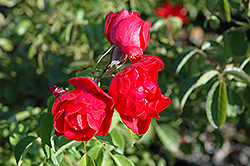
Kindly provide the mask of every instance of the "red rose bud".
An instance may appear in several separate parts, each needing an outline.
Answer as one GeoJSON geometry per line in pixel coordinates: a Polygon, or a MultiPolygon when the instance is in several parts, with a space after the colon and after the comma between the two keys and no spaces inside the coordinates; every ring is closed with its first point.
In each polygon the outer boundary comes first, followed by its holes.
{"type": "Polygon", "coordinates": [[[159,69],[162,62],[159,57],[154,56],[150,56],[145,59],[128,66],[118,73],[115,76],[110,84],[109,93],[113,98],[115,102],[115,108],[119,113],[121,118],[125,125],[129,128],[134,132],[141,135],[146,133],[153,118],[159,119],[158,113],[170,105],[171,102],[169,98],[161,94],[160,88],[157,84],[158,74],[159,69]]]}
{"type": "Polygon", "coordinates": [[[179,17],[182,21],[184,25],[185,24],[189,22],[189,20],[187,16],[188,11],[187,13],[186,7],[185,9],[181,4],[178,4],[174,6],[169,2],[164,2],[163,5],[163,7],[156,8],[155,10],[156,14],[165,17],[163,18],[168,18],[169,15],[171,15],[175,17],[179,17]]]}
{"type": "Polygon", "coordinates": [[[134,11],[129,12],[128,10],[123,9],[119,14],[111,12],[106,15],[105,22],[105,33],[104,31],[105,36],[109,42],[113,45],[118,45],[121,49],[121,51],[128,55],[129,59],[135,59],[139,56],[143,54],[143,52],[146,48],[149,40],[150,34],[150,28],[151,24],[150,22],[146,22],[140,18],[139,14],[136,12],[132,12],[134,11]]]}
{"type": "Polygon", "coordinates": [[[54,88],[54,95],[56,96],[56,100],[52,108],[52,113],[54,117],[54,125],[57,135],[63,134],[67,139],[72,139],[78,141],[86,141],[92,139],[96,134],[104,136],[108,133],[112,120],[114,103],[113,99],[99,88],[94,81],[89,78],[83,77],[77,77],[69,80],[69,81],[73,86],[76,90],[70,91],[63,90],[57,87],[52,85],[50,90],[52,91],[54,88]]]}

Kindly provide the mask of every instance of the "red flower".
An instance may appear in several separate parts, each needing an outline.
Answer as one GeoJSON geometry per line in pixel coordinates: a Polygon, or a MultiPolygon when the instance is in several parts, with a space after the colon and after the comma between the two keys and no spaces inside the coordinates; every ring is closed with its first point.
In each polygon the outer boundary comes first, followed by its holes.
{"type": "Polygon", "coordinates": [[[156,14],[165,17],[163,18],[168,18],[169,15],[176,16],[174,17],[178,17],[182,20],[183,24],[185,24],[189,22],[189,20],[186,15],[187,15],[187,11],[182,5],[178,4],[174,6],[169,2],[164,2],[163,5],[163,7],[156,8],[155,13],[156,11],[156,14]]]}
{"type": "Polygon", "coordinates": [[[111,123],[112,119],[114,102],[112,98],[104,92],[96,85],[94,81],[89,78],[83,77],[77,77],[69,80],[69,81],[73,86],[76,90],[70,91],[63,90],[53,85],[51,85],[50,91],[54,93],[56,100],[52,108],[52,113],[54,117],[54,125],[55,129],[59,134],[63,134],[68,139],[72,139],[78,141],[86,141],[92,139],[96,134],[104,136],[108,133],[111,123]]]}
{"type": "Polygon", "coordinates": [[[119,113],[121,118],[125,125],[131,129],[134,132],[138,134],[142,134],[146,133],[153,118],[159,119],[158,113],[170,105],[171,102],[169,98],[161,94],[160,88],[157,84],[158,74],[160,67],[163,68],[163,63],[159,57],[155,56],[149,56],[148,54],[148,58],[139,61],[124,68],[121,72],[117,73],[110,84],[109,93],[113,98],[115,102],[115,108],[119,113]]]}
{"type": "Polygon", "coordinates": [[[135,59],[139,56],[143,54],[143,52],[146,48],[149,40],[150,34],[150,28],[151,24],[150,22],[146,22],[142,20],[137,12],[132,12],[134,11],[129,12],[128,10],[123,9],[119,14],[111,12],[106,15],[105,22],[105,36],[109,42],[113,45],[118,45],[121,49],[121,51],[128,55],[130,59],[135,59]]]}

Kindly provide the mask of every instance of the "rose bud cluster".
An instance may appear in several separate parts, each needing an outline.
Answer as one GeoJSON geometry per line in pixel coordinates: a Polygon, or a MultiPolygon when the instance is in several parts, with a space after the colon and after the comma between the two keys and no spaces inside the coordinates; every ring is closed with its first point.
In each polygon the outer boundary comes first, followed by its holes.
{"type": "Polygon", "coordinates": [[[106,15],[105,22],[105,36],[110,43],[113,50],[110,62],[104,69],[104,73],[110,68],[114,66],[117,68],[123,65],[128,57],[132,64],[124,68],[114,76],[109,87],[109,93],[107,94],[96,84],[100,78],[94,80],[84,77],[76,77],[68,80],[75,89],[71,91],[64,90],[52,84],[50,90],[54,95],[56,100],[52,108],[52,113],[54,117],[54,125],[57,135],[63,135],[68,139],[72,139],[78,141],[86,141],[91,139],[96,135],[104,136],[108,133],[112,120],[114,107],[119,114],[123,123],[135,133],[140,135],[144,134],[148,131],[152,118],[159,119],[159,113],[171,104],[170,99],[162,94],[157,83],[158,77],[158,72],[164,68],[164,64],[160,58],[155,55],[144,55],[143,52],[146,48],[149,40],[151,23],[143,21],[137,12],[128,11],[124,9],[118,14],[111,12],[106,15]]]}
{"type": "Polygon", "coordinates": [[[181,19],[183,24],[187,24],[189,21],[188,16],[187,18],[187,13],[188,13],[186,8],[185,8],[180,4],[175,5],[175,6],[169,2],[167,2],[167,1],[163,3],[163,7],[156,8],[155,13],[160,16],[162,16],[167,19],[169,15],[180,18],[181,19]]]}

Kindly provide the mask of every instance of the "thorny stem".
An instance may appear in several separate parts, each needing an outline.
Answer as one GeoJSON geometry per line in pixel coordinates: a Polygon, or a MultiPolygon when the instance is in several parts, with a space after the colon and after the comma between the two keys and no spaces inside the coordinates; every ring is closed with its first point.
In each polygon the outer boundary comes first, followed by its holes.
{"type": "Polygon", "coordinates": [[[217,70],[218,69],[220,68],[220,64],[215,60],[209,57],[208,56],[203,50],[199,49],[198,52],[199,53],[207,59],[215,66],[216,66],[217,70]]]}

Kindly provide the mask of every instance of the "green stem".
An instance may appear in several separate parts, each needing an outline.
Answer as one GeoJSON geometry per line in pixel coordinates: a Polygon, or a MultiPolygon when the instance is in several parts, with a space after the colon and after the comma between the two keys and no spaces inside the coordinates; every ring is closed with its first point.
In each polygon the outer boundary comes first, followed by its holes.
{"type": "Polygon", "coordinates": [[[109,153],[112,158],[113,158],[113,154],[108,150],[106,146],[101,143],[98,139],[95,140],[109,153]]]}
{"type": "Polygon", "coordinates": [[[110,62],[97,77],[95,77],[94,82],[97,84],[100,79],[102,78],[105,73],[110,67],[110,62]]]}
{"type": "Polygon", "coordinates": [[[215,60],[209,57],[208,56],[204,51],[200,49],[198,52],[199,53],[207,59],[215,66],[217,66],[215,67],[219,69],[220,68],[220,64],[215,60]]]}
{"type": "Polygon", "coordinates": [[[84,153],[87,154],[86,141],[84,141],[84,153]]]}

